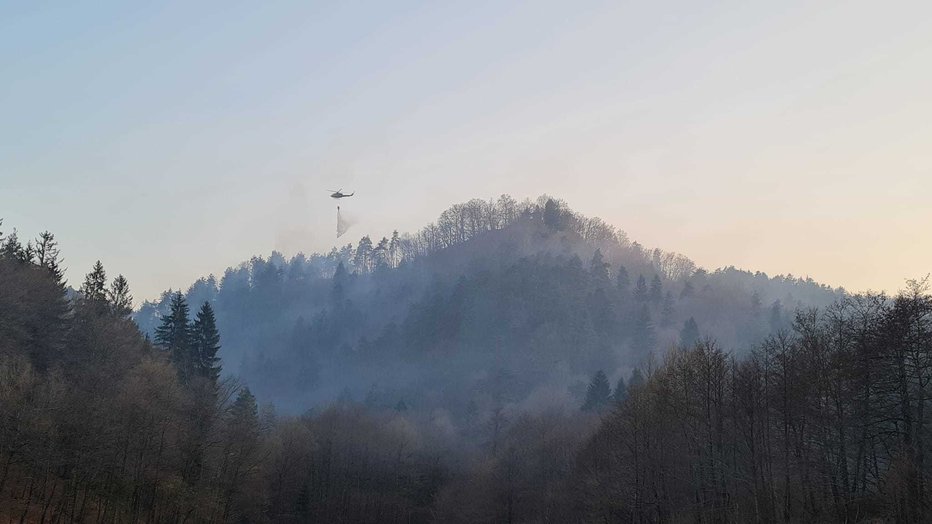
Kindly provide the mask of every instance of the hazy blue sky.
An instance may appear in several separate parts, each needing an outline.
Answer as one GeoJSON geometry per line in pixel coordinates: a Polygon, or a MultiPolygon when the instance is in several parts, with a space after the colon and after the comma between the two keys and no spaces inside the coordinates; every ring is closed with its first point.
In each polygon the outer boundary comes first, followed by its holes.
{"type": "Polygon", "coordinates": [[[292,2],[14,2],[0,2],[0,217],[28,237],[48,228],[59,236],[74,285],[98,256],[110,272],[126,274],[139,300],[275,248],[286,252],[325,250],[334,244],[334,204],[324,189],[356,190],[358,195],[343,205],[359,222],[342,240],[419,228],[452,203],[473,197],[558,195],[584,214],[601,216],[644,244],[683,252],[707,268],[725,265],[802,275],[851,289],[898,289],[905,278],[932,272],[932,2],[715,2],[528,2],[330,3],[292,2]]]}

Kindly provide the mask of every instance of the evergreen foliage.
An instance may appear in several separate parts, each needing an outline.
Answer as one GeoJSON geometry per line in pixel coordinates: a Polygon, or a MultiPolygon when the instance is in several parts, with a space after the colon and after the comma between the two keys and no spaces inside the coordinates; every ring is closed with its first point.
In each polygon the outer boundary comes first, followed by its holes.
{"type": "Polygon", "coordinates": [[[587,388],[585,401],[582,406],[582,410],[587,411],[598,411],[608,406],[612,396],[611,387],[604,371],[600,370],[596,372],[587,388]]]}

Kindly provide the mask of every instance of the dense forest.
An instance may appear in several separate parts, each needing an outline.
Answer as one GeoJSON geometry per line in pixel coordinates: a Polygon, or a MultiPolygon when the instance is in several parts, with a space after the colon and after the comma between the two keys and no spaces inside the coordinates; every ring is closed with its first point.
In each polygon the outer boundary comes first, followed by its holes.
{"type": "MultiPolygon", "coordinates": [[[[423,408],[448,410],[460,419],[472,401],[492,407],[477,396],[489,390],[489,382],[506,375],[516,402],[576,405],[593,373],[601,368],[614,380],[646,364],[650,355],[680,340],[685,328],[687,339],[710,335],[726,348],[750,348],[771,333],[789,327],[795,308],[830,305],[843,292],[793,276],[771,277],[730,268],[707,272],[682,255],[643,247],[603,221],[575,213],[559,200],[546,197],[520,203],[507,195],[492,201],[474,200],[450,207],[435,223],[418,232],[374,240],[367,237],[326,254],[258,257],[226,270],[222,277],[205,276],[182,292],[190,304],[212,303],[225,343],[221,353],[225,368],[244,379],[258,396],[289,413],[300,413],[309,406],[346,397],[361,401],[373,395],[392,405],[400,401],[423,408]]],[[[178,290],[167,290],[157,302],[145,302],[134,316],[143,331],[152,336],[178,290]]]]}
{"type": "Polygon", "coordinates": [[[931,517],[926,403],[932,372],[932,299],[925,281],[913,281],[899,295],[854,295],[807,280],[728,269],[707,272],[681,255],[646,249],[598,219],[582,217],[551,197],[521,203],[506,197],[454,206],[421,232],[373,241],[368,238],[325,255],[258,258],[134,309],[129,284],[121,275],[111,280],[98,262],[76,290],[65,283],[55,236],[47,232],[24,244],[15,231],[0,236],[0,519],[24,522],[790,522],[928,521],[931,517]]]}

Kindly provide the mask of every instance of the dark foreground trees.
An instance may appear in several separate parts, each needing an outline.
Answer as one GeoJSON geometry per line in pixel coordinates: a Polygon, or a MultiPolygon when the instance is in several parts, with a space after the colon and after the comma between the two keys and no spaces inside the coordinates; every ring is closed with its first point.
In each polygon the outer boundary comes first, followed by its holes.
{"type": "Polygon", "coordinates": [[[317,416],[277,419],[272,409],[260,409],[252,392],[229,379],[219,380],[220,337],[211,306],[205,303],[192,320],[182,296],[175,300],[153,346],[126,317],[131,301],[127,280],[118,276],[109,286],[103,264],[96,263],[76,297],[68,300],[52,235],[42,235],[39,254],[12,236],[0,240],[0,520],[14,522],[428,522],[429,507],[444,475],[436,460],[430,459],[413,428],[394,409],[374,414],[352,404],[337,406],[317,416]]]}
{"type": "MultiPolygon", "coordinates": [[[[24,247],[13,234],[0,241],[0,521],[23,522],[852,522],[877,520],[914,523],[931,521],[928,396],[932,380],[932,299],[924,282],[915,282],[893,299],[880,295],[853,296],[826,310],[799,311],[791,324],[779,307],[774,318],[791,327],[770,337],[747,357],[737,359],[700,335],[697,323],[687,319],[680,333],[681,347],[665,352],[661,364],[620,377],[621,369],[598,371],[568,409],[533,405],[514,394],[522,375],[503,371],[487,378],[460,414],[439,401],[425,409],[422,397],[397,395],[372,387],[364,405],[345,399],[300,416],[279,417],[247,388],[220,376],[221,338],[209,295],[193,315],[183,295],[176,295],[151,344],[126,317],[132,299],[125,278],[108,279],[102,264],[95,264],[78,294],[66,289],[53,236],[46,234],[24,247]]],[[[654,345],[651,301],[671,296],[660,288],[631,307],[646,312],[643,351],[654,345]]],[[[603,282],[611,279],[597,256],[588,272],[603,282]]],[[[581,293],[598,310],[600,295],[581,293]]],[[[334,285],[333,298],[347,291],[334,285]]]]}
{"type": "Polygon", "coordinates": [[[580,454],[578,470],[580,497],[588,519],[621,522],[857,522],[876,517],[899,522],[927,522],[932,516],[932,504],[927,479],[931,470],[926,457],[929,450],[928,398],[932,366],[932,300],[925,282],[911,282],[907,290],[891,300],[881,295],[853,296],[826,311],[799,311],[791,332],[773,336],[749,357],[737,361],[708,341],[669,353],[661,366],[651,372],[644,385],[629,388],[627,400],[605,423],[580,454]]]}

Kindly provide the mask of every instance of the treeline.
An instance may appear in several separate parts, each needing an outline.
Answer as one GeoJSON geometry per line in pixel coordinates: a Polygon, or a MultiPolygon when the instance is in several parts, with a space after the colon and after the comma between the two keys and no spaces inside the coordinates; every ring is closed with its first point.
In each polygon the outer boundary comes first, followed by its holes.
{"type": "MultiPolygon", "coordinates": [[[[795,307],[829,304],[841,293],[809,280],[746,272],[731,268],[707,272],[683,256],[657,249],[647,250],[601,220],[582,216],[557,199],[545,197],[519,202],[506,195],[492,201],[474,200],[450,207],[435,223],[414,234],[395,234],[377,241],[366,237],[325,254],[259,257],[193,283],[184,294],[190,304],[211,303],[226,341],[222,352],[225,368],[247,380],[255,393],[294,413],[307,405],[332,401],[347,391],[359,401],[374,387],[397,390],[395,400],[434,402],[440,387],[464,409],[475,385],[469,381],[477,374],[494,374],[503,369],[523,377],[527,396],[537,387],[558,380],[580,395],[595,368],[637,367],[650,352],[676,342],[686,323],[727,345],[746,348],[789,323],[795,307]]],[[[134,317],[142,330],[153,338],[177,291],[168,290],[157,301],[144,303],[134,317]]]]}
{"type": "Polygon", "coordinates": [[[125,277],[120,276],[109,282],[99,261],[76,293],[65,285],[55,237],[47,232],[23,246],[15,233],[0,237],[0,519],[12,522],[255,522],[267,521],[319,522],[423,522],[444,473],[435,458],[428,456],[400,412],[389,410],[381,414],[343,403],[312,417],[278,418],[271,407],[260,410],[252,393],[232,379],[220,379],[219,338],[208,303],[191,319],[183,296],[177,295],[152,344],[128,317],[133,303],[125,277]]]}
{"type": "Polygon", "coordinates": [[[770,337],[746,358],[734,358],[708,340],[668,352],[660,365],[648,370],[645,384],[628,388],[626,400],[614,409],[579,455],[577,485],[586,520],[612,522],[862,522],[873,519],[917,523],[932,520],[932,495],[928,486],[930,438],[928,408],[932,367],[932,300],[926,282],[911,282],[906,290],[890,300],[884,295],[854,295],[825,310],[798,311],[791,330],[770,337]]]}

